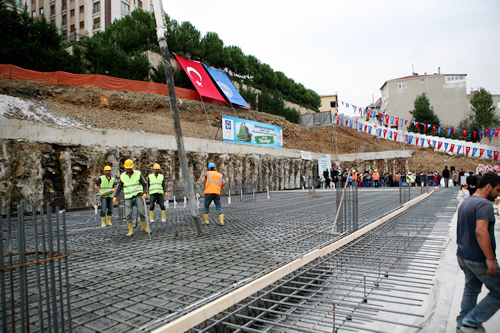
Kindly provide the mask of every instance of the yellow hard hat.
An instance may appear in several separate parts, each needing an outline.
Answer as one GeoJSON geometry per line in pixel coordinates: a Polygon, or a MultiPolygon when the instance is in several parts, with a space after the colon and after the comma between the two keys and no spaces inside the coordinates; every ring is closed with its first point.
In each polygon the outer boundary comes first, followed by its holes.
{"type": "Polygon", "coordinates": [[[124,167],[127,169],[130,169],[134,167],[134,164],[132,160],[131,159],[127,159],[124,163],[124,167]]]}
{"type": "Polygon", "coordinates": [[[155,165],[154,163],[153,169],[156,170],[160,170],[161,168],[159,164],[157,162],[155,165]]]}
{"type": "Polygon", "coordinates": [[[113,169],[108,165],[107,164],[104,168],[104,171],[109,171],[107,170],[111,171],[113,169]]]}

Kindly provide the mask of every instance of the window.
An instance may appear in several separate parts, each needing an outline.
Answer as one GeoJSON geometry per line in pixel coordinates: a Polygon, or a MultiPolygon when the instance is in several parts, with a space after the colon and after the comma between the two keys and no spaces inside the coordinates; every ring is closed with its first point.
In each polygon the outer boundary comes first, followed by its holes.
{"type": "Polygon", "coordinates": [[[96,30],[94,29],[99,29],[100,27],[100,18],[95,18],[97,19],[94,19],[93,29],[96,30]]]}
{"type": "Polygon", "coordinates": [[[335,101],[331,101],[330,104],[331,107],[334,108],[336,107],[336,102],[335,101]]]}
{"type": "Polygon", "coordinates": [[[67,0],[63,0],[62,3],[61,11],[62,10],[66,10],[67,8],[67,0]]]}
{"type": "Polygon", "coordinates": [[[143,5],[141,0],[138,0],[138,6],[139,8],[143,8],[143,5]]]}
{"type": "Polygon", "coordinates": [[[498,102],[497,105],[497,109],[500,109],[500,102],[498,102]]]}
{"type": "Polygon", "coordinates": [[[453,83],[457,81],[463,81],[465,80],[465,76],[464,75],[460,75],[458,76],[446,76],[446,81],[444,82],[449,83],[453,83]]]}
{"type": "Polygon", "coordinates": [[[70,17],[74,17],[75,15],[75,11],[76,10],[72,9],[70,11],[70,17]]]}
{"type": "Polygon", "coordinates": [[[81,21],[80,24],[80,29],[84,29],[84,21],[81,21]]]}
{"type": "Polygon", "coordinates": [[[425,83],[425,79],[422,78],[420,81],[420,84],[424,84],[425,83]]]}
{"type": "Polygon", "coordinates": [[[67,23],[67,15],[63,15],[62,18],[62,25],[66,25],[67,23]]]}
{"type": "Polygon", "coordinates": [[[407,84],[403,82],[404,83],[398,83],[398,89],[405,89],[407,88],[407,84]]]}
{"type": "Polygon", "coordinates": [[[97,2],[93,4],[93,13],[97,13],[100,12],[100,2],[97,2]]]}
{"type": "Polygon", "coordinates": [[[35,18],[37,17],[37,13],[36,10],[34,11],[32,11],[32,17],[35,18]]]}
{"type": "Polygon", "coordinates": [[[43,15],[44,14],[44,10],[43,7],[40,7],[39,11],[40,15],[43,15]]]}
{"type": "Polygon", "coordinates": [[[79,13],[84,13],[84,5],[83,5],[79,7],[79,13]]]}
{"type": "Polygon", "coordinates": [[[74,24],[70,26],[70,30],[71,32],[75,32],[75,25],[74,24]]]}
{"type": "Polygon", "coordinates": [[[124,14],[129,14],[130,10],[129,12],[129,4],[128,4],[124,2],[122,2],[122,12],[126,13],[124,14]]]}
{"type": "Polygon", "coordinates": [[[55,15],[55,4],[52,4],[50,7],[50,15],[55,15]]]}

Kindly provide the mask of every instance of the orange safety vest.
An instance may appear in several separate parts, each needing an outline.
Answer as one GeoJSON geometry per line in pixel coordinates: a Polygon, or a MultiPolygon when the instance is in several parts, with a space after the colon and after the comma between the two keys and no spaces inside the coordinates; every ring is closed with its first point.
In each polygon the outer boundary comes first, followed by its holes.
{"type": "Polygon", "coordinates": [[[379,178],[379,173],[378,172],[374,172],[373,175],[373,180],[377,180],[378,182],[379,178]]]}
{"type": "Polygon", "coordinates": [[[358,179],[357,174],[356,172],[353,172],[352,176],[352,180],[357,180],[358,179]]]}
{"type": "Polygon", "coordinates": [[[207,194],[218,194],[220,195],[222,188],[222,181],[223,175],[216,171],[207,171],[205,189],[204,193],[207,194]]]}

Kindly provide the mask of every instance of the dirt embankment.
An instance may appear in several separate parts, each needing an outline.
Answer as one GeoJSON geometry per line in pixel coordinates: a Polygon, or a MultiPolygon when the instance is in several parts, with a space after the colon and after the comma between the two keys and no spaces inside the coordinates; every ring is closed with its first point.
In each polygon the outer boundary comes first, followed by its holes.
{"type": "MultiPolygon", "coordinates": [[[[416,151],[409,162],[410,171],[441,171],[445,165],[454,166],[458,169],[475,170],[478,164],[497,164],[491,160],[481,160],[460,156],[450,156],[446,154],[434,152],[429,149],[388,141],[342,126],[322,126],[308,127],[290,123],[281,117],[259,112],[237,109],[211,104],[203,104],[197,101],[178,99],[179,113],[183,135],[189,137],[222,140],[221,127],[222,114],[234,116],[283,127],[284,148],[294,149],[331,154],[333,158],[337,154],[408,149],[416,151]]],[[[168,97],[154,94],[107,90],[91,87],[78,87],[44,84],[32,82],[0,79],[0,94],[9,95],[36,102],[62,116],[71,118],[89,127],[107,129],[117,129],[174,135],[173,126],[168,97]],[[101,96],[107,96],[108,107],[102,106],[101,96]]]]}

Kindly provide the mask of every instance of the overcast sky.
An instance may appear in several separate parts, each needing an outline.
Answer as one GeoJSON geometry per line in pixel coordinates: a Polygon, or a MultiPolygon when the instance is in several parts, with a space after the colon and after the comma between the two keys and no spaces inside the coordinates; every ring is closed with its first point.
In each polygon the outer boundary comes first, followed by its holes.
{"type": "Polygon", "coordinates": [[[420,74],[437,73],[439,66],[443,74],[467,74],[467,93],[473,88],[483,87],[493,94],[500,94],[500,0],[345,0],[286,0],[254,0],[250,1],[226,0],[203,1],[199,0],[179,1],[163,0],[165,13],[179,22],[190,21],[201,33],[202,37],[209,31],[216,32],[223,41],[225,46],[236,45],[246,54],[256,56],[259,60],[321,95],[328,95],[337,92],[340,100],[363,107],[380,97],[380,88],[387,80],[410,75],[413,69],[420,74]]]}

